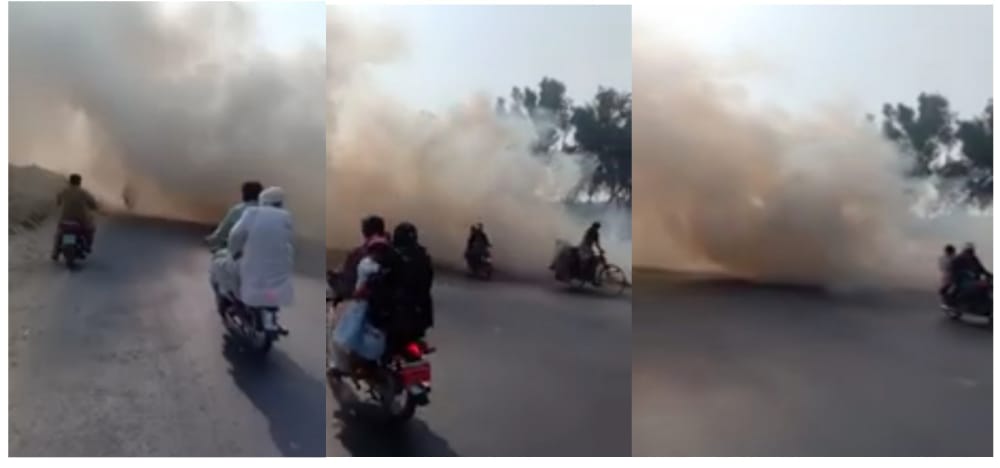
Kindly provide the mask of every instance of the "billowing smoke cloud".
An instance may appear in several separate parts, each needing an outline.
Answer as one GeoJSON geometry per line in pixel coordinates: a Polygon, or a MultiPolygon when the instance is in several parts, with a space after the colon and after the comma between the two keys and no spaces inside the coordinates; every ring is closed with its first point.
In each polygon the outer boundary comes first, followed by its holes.
{"type": "MultiPolygon", "coordinates": [[[[383,93],[371,83],[372,68],[406,53],[405,40],[391,29],[367,23],[335,7],[328,16],[329,117],[328,122],[328,246],[343,249],[356,245],[360,240],[359,221],[365,215],[378,213],[392,225],[405,220],[417,224],[422,240],[437,260],[460,265],[470,223],[483,222],[495,245],[494,256],[499,268],[524,275],[545,273],[558,238],[577,243],[591,220],[573,214],[560,201],[586,174],[586,165],[571,156],[560,154],[545,159],[531,154],[530,148],[537,131],[522,120],[498,118],[493,111],[492,100],[485,96],[470,96],[465,103],[440,116],[417,111],[383,93]]],[[[631,266],[631,240],[604,240],[612,260],[627,268],[631,266]]],[[[601,215],[619,224],[631,222],[626,215],[611,213],[601,215]]]]}
{"type": "Polygon", "coordinates": [[[169,217],[213,221],[238,198],[240,182],[251,179],[284,186],[299,228],[308,238],[323,239],[324,102],[325,74],[322,44],[304,45],[298,52],[276,53],[256,43],[254,10],[237,4],[191,4],[170,8],[154,3],[38,3],[10,4],[10,156],[13,163],[33,163],[61,171],[77,171],[85,174],[85,184],[108,199],[118,200],[124,188],[129,186],[138,211],[169,217]]]}
{"type": "Polygon", "coordinates": [[[677,270],[709,270],[761,280],[833,285],[924,285],[937,279],[935,259],[944,243],[977,240],[985,262],[991,257],[991,217],[955,216],[949,219],[925,219],[913,211],[916,184],[903,178],[902,157],[880,137],[861,109],[818,109],[813,115],[795,116],[755,106],[739,83],[752,78],[754,61],[747,57],[715,62],[668,41],[655,41],[639,30],[633,42],[635,105],[635,256],[640,266],[677,270]]]}

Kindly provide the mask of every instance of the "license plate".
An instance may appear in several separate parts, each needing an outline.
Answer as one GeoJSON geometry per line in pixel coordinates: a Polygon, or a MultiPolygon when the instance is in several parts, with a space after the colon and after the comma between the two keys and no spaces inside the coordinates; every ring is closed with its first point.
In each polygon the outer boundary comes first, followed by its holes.
{"type": "Polygon", "coordinates": [[[75,245],[76,243],[76,236],[72,234],[65,234],[63,235],[62,236],[62,245],[66,246],[71,245],[75,245]]]}
{"type": "Polygon", "coordinates": [[[421,383],[429,382],[431,379],[431,375],[430,364],[427,362],[420,362],[405,366],[401,370],[401,375],[404,385],[408,386],[421,383]]]}

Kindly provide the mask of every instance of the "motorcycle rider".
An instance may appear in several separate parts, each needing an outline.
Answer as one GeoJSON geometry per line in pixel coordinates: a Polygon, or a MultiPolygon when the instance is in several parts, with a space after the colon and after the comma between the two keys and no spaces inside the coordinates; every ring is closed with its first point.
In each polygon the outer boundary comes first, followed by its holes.
{"type": "Polygon", "coordinates": [[[79,224],[84,238],[84,250],[89,253],[93,245],[95,234],[95,227],[91,212],[99,209],[94,197],[86,190],[82,188],[82,176],[74,173],[69,176],[67,186],[59,192],[56,198],[57,205],[61,207],[58,227],[55,234],[51,259],[57,261],[60,254],[62,227],[63,222],[70,222],[79,224]]]}
{"type": "MultiPolygon", "coordinates": [[[[229,252],[238,265],[239,300],[249,307],[283,307],[292,304],[294,294],[292,280],[294,256],[293,243],[294,233],[291,215],[285,208],[284,191],[279,187],[269,187],[260,193],[258,206],[248,206],[229,234],[229,252]]],[[[278,326],[270,320],[274,317],[266,313],[263,328],[274,331],[278,326]]]]}
{"type": "MultiPolygon", "coordinates": [[[[349,298],[353,302],[368,302],[368,293],[367,282],[369,278],[377,274],[380,268],[380,264],[389,246],[389,237],[386,232],[384,219],[377,215],[370,215],[361,220],[362,244],[351,251],[345,259],[343,263],[334,286],[337,296],[349,298]]],[[[352,350],[341,345],[334,345],[331,358],[327,370],[328,376],[335,377],[350,373],[357,360],[352,350]]],[[[336,336],[339,322],[330,331],[336,336]]],[[[366,303],[361,307],[367,307],[366,303]]]]}
{"type": "Polygon", "coordinates": [[[351,251],[345,259],[340,270],[336,287],[339,293],[343,294],[354,289],[357,278],[357,269],[361,261],[367,254],[369,247],[379,244],[388,244],[390,238],[386,232],[384,219],[377,215],[371,215],[362,219],[361,224],[362,244],[351,251]]]}
{"type": "Polygon", "coordinates": [[[601,222],[594,222],[585,232],[584,236],[578,249],[579,255],[579,263],[581,267],[581,272],[584,278],[593,279],[596,274],[598,255],[604,255],[604,250],[599,241],[599,233],[601,226],[601,222]]]}
{"type": "Polygon", "coordinates": [[[974,245],[970,242],[965,244],[961,252],[951,263],[951,279],[954,284],[956,302],[961,302],[970,291],[975,282],[984,276],[992,279],[992,274],[985,268],[976,254],[974,245]]]}
{"type": "Polygon", "coordinates": [[[465,256],[470,266],[475,265],[483,258],[485,257],[488,251],[492,246],[484,230],[483,223],[479,222],[471,226],[469,236],[467,240],[467,244],[465,256]]]}
{"type": "Polygon", "coordinates": [[[956,250],[953,245],[949,244],[944,247],[944,253],[938,260],[938,264],[939,270],[942,276],[941,281],[941,285],[939,288],[939,295],[945,305],[952,305],[953,293],[954,290],[951,275],[951,264],[956,256],[956,250]]]}
{"type": "Polygon", "coordinates": [[[239,266],[227,246],[231,232],[247,208],[257,206],[260,193],[264,189],[259,181],[245,181],[241,187],[241,201],[232,206],[212,234],[206,237],[205,241],[213,252],[213,257],[210,272],[210,281],[218,302],[218,309],[220,313],[229,306],[229,299],[238,297],[239,287],[239,266]]]}
{"type": "Polygon", "coordinates": [[[263,188],[262,184],[257,181],[247,181],[242,184],[241,190],[242,194],[241,201],[232,206],[219,224],[214,232],[205,238],[206,242],[211,246],[215,248],[220,248],[225,247],[230,232],[240,218],[244,210],[249,206],[256,206],[258,203],[258,198],[263,188]]]}
{"type": "Polygon", "coordinates": [[[419,243],[417,228],[412,223],[402,222],[393,230],[392,243],[395,251],[394,280],[397,284],[391,285],[393,297],[383,298],[385,303],[381,305],[377,299],[372,304],[374,325],[379,326],[386,334],[386,353],[393,353],[412,341],[423,339],[428,328],[433,327],[433,302],[431,292],[434,276],[432,261],[424,246],[419,243]]]}

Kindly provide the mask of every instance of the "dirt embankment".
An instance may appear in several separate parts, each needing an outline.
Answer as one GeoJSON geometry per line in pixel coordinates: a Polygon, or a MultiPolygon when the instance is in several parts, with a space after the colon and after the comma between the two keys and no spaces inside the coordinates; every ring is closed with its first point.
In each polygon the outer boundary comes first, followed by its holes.
{"type": "Polygon", "coordinates": [[[37,166],[16,166],[9,163],[9,234],[13,234],[38,227],[56,208],[55,198],[58,191],[65,183],[64,176],[37,166]]]}

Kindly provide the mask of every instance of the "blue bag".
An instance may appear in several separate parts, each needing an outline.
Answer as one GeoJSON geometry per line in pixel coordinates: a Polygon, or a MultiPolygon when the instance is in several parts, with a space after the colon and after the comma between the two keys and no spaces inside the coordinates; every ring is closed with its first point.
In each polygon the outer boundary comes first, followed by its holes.
{"type": "Polygon", "coordinates": [[[360,347],[361,336],[365,326],[366,310],[365,303],[358,301],[352,301],[347,304],[347,309],[337,322],[333,334],[333,342],[344,350],[355,351],[360,347]]]}

